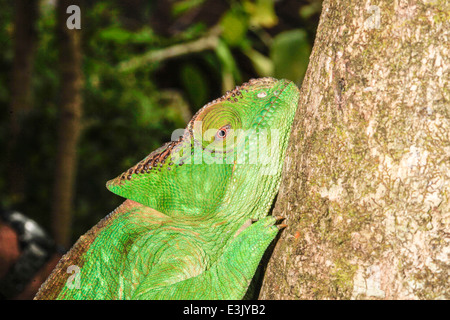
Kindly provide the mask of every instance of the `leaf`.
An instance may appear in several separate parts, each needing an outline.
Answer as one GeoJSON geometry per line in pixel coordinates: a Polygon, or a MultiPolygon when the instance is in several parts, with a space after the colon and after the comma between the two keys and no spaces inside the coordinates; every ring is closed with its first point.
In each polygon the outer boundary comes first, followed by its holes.
{"type": "Polygon", "coordinates": [[[256,0],[256,2],[250,1],[244,1],[244,7],[249,14],[250,18],[250,25],[253,27],[259,27],[270,28],[274,26],[278,23],[278,18],[275,12],[274,5],[276,1],[270,0],[256,0]]]}
{"type": "Polygon", "coordinates": [[[233,9],[224,14],[220,22],[220,25],[222,29],[222,39],[226,42],[231,46],[236,46],[240,44],[245,38],[248,28],[248,19],[247,15],[243,12],[237,9],[233,9]]]}
{"type": "Polygon", "coordinates": [[[172,12],[175,17],[179,16],[195,8],[197,8],[204,3],[205,0],[184,0],[176,2],[173,5],[172,12]]]}
{"type": "Polygon", "coordinates": [[[302,6],[299,10],[299,15],[304,19],[308,19],[314,15],[320,13],[322,8],[322,2],[320,1],[314,1],[309,4],[302,6]]]}
{"type": "Polygon", "coordinates": [[[141,126],[147,126],[150,124],[154,124],[158,123],[161,119],[161,115],[155,110],[152,99],[146,93],[139,90],[133,90],[134,96],[137,100],[138,104],[134,110],[136,117],[136,123],[141,126]]]}
{"type": "Polygon", "coordinates": [[[140,30],[135,32],[130,31],[117,26],[111,26],[100,31],[98,35],[100,40],[109,41],[114,42],[119,44],[136,43],[136,44],[141,43],[153,43],[158,40],[157,37],[152,30],[148,27],[144,27],[140,30]]]}
{"type": "Polygon", "coordinates": [[[249,49],[244,50],[244,52],[251,61],[255,69],[259,76],[273,76],[274,72],[274,65],[271,59],[265,56],[259,52],[251,48],[247,48],[249,49]]]}
{"type": "Polygon", "coordinates": [[[307,35],[305,31],[301,29],[293,29],[295,30],[286,31],[277,35],[272,44],[270,55],[274,65],[274,76],[277,78],[285,78],[293,81],[298,85],[300,85],[306,71],[309,59],[311,48],[307,38],[307,35]]]}
{"type": "Polygon", "coordinates": [[[112,26],[104,29],[99,32],[99,38],[102,40],[111,41],[122,44],[128,42],[131,37],[131,33],[128,31],[122,28],[116,26],[112,26]]]}
{"type": "Polygon", "coordinates": [[[194,106],[195,107],[203,106],[202,105],[207,102],[208,97],[209,87],[208,82],[206,78],[199,68],[193,64],[185,64],[181,69],[180,77],[184,87],[189,99],[194,106]]]}
{"type": "Polygon", "coordinates": [[[241,83],[241,75],[234,58],[227,44],[223,41],[219,41],[218,45],[216,49],[216,54],[222,65],[222,69],[223,91],[226,91],[231,89],[235,86],[235,82],[241,83]]]}

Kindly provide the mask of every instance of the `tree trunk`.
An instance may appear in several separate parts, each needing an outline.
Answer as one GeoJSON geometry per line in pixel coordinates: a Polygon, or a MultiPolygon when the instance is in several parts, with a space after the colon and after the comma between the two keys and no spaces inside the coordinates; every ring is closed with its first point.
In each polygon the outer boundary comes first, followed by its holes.
{"type": "Polygon", "coordinates": [[[21,148],[20,138],[25,120],[32,108],[32,87],[31,82],[36,45],[37,34],[36,27],[36,22],[39,10],[38,1],[18,0],[14,2],[15,8],[14,15],[14,57],[11,75],[11,93],[10,104],[9,137],[7,149],[8,182],[11,198],[14,203],[21,202],[24,197],[24,190],[25,178],[23,172],[24,163],[22,153],[19,149],[21,148]]]}
{"type": "Polygon", "coordinates": [[[285,216],[288,226],[277,243],[267,269],[260,295],[261,299],[450,299],[450,91],[450,3],[446,1],[386,1],[325,0],[308,71],[302,86],[302,92],[285,163],[284,177],[273,214],[285,216]]]}
{"type": "Polygon", "coordinates": [[[70,229],[72,213],[72,206],[76,168],[76,152],[77,142],[80,131],[80,122],[82,111],[82,101],[81,92],[83,81],[81,66],[82,65],[81,44],[81,30],[68,28],[66,22],[70,14],[66,13],[67,8],[71,5],[79,5],[79,1],[73,1],[59,0],[57,6],[57,26],[59,57],[60,77],[61,88],[57,154],[54,189],[53,193],[52,222],[52,229],[53,235],[57,243],[66,247],[70,246],[70,229]]]}

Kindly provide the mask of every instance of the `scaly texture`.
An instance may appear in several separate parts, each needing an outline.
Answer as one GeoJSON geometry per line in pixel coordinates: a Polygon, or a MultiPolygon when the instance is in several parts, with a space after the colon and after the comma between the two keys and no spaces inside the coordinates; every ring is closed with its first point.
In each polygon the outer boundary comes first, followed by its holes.
{"type": "Polygon", "coordinates": [[[239,299],[243,297],[264,252],[279,230],[276,217],[266,215],[278,190],[284,156],[293,119],[299,98],[299,90],[291,81],[262,78],[246,83],[200,109],[188,125],[182,137],[161,147],[121,175],[106,184],[109,190],[127,199],[123,204],[84,235],[63,258],[37,294],[36,299],[239,299]]]}

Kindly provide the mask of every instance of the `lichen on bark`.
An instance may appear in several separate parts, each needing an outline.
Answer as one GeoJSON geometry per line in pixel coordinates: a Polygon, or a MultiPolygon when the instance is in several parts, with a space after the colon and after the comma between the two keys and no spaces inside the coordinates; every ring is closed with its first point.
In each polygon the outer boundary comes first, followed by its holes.
{"type": "Polygon", "coordinates": [[[260,298],[269,299],[450,299],[450,94],[449,3],[444,1],[391,1],[365,2],[343,0],[325,2],[309,67],[301,89],[302,93],[286,158],[282,184],[273,214],[285,216],[288,227],[281,236],[267,267],[260,298]]]}

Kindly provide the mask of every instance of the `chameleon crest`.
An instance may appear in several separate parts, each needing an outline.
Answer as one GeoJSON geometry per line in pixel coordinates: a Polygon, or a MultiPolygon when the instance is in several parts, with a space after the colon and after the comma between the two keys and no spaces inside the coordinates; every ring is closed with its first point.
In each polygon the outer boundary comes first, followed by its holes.
{"type": "Polygon", "coordinates": [[[123,204],[84,235],[62,259],[36,296],[37,299],[238,299],[243,297],[264,252],[279,230],[275,224],[278,217],[266,216],[280,185],[280,178],[291,127],[299,97],[299,90],[291,81],[269,78],[253,79],[202,107],[194,116],[178,139],[167,143],[107,184],[110,191],[127,199],[123,204]],[[78,286],[69,286],[67,269],[72,265],[79,267],[78,286]]]}

